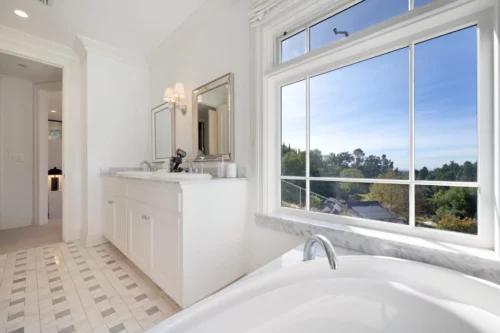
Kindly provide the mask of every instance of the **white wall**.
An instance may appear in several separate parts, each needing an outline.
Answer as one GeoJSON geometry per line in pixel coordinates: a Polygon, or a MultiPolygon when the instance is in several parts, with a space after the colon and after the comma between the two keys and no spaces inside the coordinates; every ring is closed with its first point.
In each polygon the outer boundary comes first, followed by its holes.
{"type": "Polygon", "coordinates": [[[85,92],[87,152],[87,180],[88,194],[86,199],[87,219],[86,233],[87,245],[98,243],[102,236],[101,223],[101,181],[100,170],[104,167],[139,167],[141,161],[146,159],[151,160],[150,145],[150,115],[148,107],[149,103],[149,73],[147,67],[129,63],[93,49],[87,48],[86,53],[85,76],[85,92]]]}
{"type": "MultiPolygon", "coordinates": [[[[252,170],[256,156],[253,143],[254,131],[252,124],[254,111],[250,106],[250,62],[248,12],[249,0],[212,0],[207,2],[194,14],[150,56],[151,82],[151,106],[161,104],[164,90],[168,86],[173,86],[177,81],[185,84],[188,109],[188,115],[176,114],[176,146],[185,149],[189,156],[193,158],[193,128],[191,104],[192,90],[221,76],[230,72],[234,73],[235,91],[234,101],[235,127],[235,155],[237,164],[246,168],[254,189],[256,183],[252,170]]],[[[302,239],[255,226],[253,219],[254,206],[251,199],[246,233],[247,243],[247,271],[251,271],[301,243],[302,239]]],[[[250,193],[250,198],[256,197],[250,193]]]]}
{"type": "Polygon", "coordinates": [[[33,221],[33,193],[34,189],[33,178],[34,167],[33,150],[33,114],[34,110],[33,97],[34,86],[32,82],[13,77],[0,76],[0,229],[6,229],[31,225],[33,221]]]}

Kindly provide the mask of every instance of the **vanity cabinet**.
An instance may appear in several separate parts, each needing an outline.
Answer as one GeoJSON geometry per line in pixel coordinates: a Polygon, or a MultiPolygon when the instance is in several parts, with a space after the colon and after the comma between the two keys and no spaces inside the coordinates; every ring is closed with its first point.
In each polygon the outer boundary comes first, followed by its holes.
{"type": "Polygon", "coordinates": [[[139,268],[145,272],[149,271],[151,268],[151,246],[152,226],[152,222],[155,217],[152,213],[153,207],[142,204],[133,200],[127,200],[127,214],[129,229],[129,239],[128,256],[139,268]]]}
{"type": "Polygon", "coordinates": [[[181,183],[165,182],[160,183],[147,180],[113,177],[103,177],[103,195],[102,206],[103,230],[105,237],[121,251],[164,291],[182,307],[186,307],[204,298],[226,286],[244,275],[244,232],[247,213],[247,182],[243,179],[231,179],[181,183]]]}
{"type": "Polygon", "coordinates": [[[113,243],[121,252],[127,252],[128,237],[127,224],[125,213],[126,208],[125,198],[105,192],[103,196],[102,208],[103,230],[105,237],[113,243]]]}

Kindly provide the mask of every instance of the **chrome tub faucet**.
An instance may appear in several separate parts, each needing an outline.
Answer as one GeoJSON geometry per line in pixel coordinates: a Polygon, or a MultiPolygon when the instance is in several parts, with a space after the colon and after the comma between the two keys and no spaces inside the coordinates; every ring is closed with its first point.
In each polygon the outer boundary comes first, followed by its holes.
{"type": "Polygon", "coordinates": [[[327,238],[320,234],[316,234],[308,238],[305,244],[303,254],[303,261],[315,260],[315,245],[318,244],[323,248],[325,252],[331,269],[335,271],[338,267],[338,259],[332,244],[327,238]]]}

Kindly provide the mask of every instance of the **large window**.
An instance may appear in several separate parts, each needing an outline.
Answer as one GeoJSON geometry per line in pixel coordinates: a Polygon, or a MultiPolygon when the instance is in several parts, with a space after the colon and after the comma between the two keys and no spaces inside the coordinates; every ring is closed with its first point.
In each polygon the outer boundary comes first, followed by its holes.
{"type": "Polygon", "coordinates": [[[286,31],[280,38],[280,62],[285,62],[326,45],[348,37],[353,34],[397,16],[415,8],[419,7],[431,2],[432,0],[365,0],[361,1],[354,1],[351,6],[340,12],[298,29],[295,29],[296,33],[290,37],[286,31]]]}
{"type": "MultiPolygon", "coordinates": [[[[475,24],[460,29],[416,42],[411,42],[405,47],[317,75],[307,76],[302,80],[281,86],[281,207],[366,220],[372,223],[391,223],[405,226],[476,235],[481,221],[478,212],[479,164],[478,122],[478,29],[475,24]]],[[[311,46],[322,44],[314,41],[312,26],[310,42],[311,46]]],[[[333,20],[343,12],[328,19],[333,20]]],[[[416,5],[425,1],[415,1],[416,5]]]]}

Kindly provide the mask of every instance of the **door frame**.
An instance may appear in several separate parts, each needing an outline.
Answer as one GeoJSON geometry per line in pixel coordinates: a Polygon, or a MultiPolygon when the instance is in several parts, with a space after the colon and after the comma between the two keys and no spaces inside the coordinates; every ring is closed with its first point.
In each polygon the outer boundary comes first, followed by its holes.
{"type": "MultiPolygon", "coordinates": [[[[63,169],[64,173],[63,184],[63,209],[62,228],[63,242],[80,239],[80,234],[86,218],[83,213],[85,195],[87,191],[84,171],[85,133],[81,120],[82,110],[80,103],[81,98],[80,81],[80,61],[78,55],[70,48],[17,31],[0,25],[0,52],[5,53],[61,68],[63,72],[62,87],[62,115],[65,120],[62,127],[63,137],[63,169]]],[[[39,169],[34,167],[34,194],[35,200],[33,221],[35,225],[38,220],[38,209],[39,169]]],[[[34,147],[35,155],[35,163],[38,167],[38,150],[37,142],[34,147]]],[[[36,130],[34,136],[38,135],[36,130]]]]}

